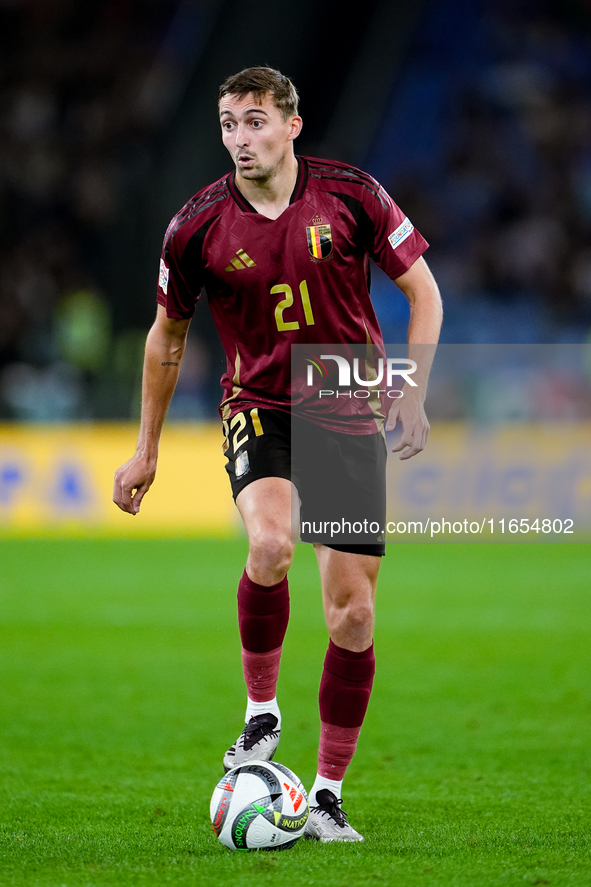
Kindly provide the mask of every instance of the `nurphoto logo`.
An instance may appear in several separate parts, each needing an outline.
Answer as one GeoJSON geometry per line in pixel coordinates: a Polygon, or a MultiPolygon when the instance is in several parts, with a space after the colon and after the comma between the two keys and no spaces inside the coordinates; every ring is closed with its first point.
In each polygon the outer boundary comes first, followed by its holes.
{"type": "MultiPolygon", "coordinates": [[[[370,392],[364,389],[375,388],[385,382],[387,388],[379,389],[376,393],[385,394],[392,399],[397,399],[403,396],[403,392],[393,386],[394,377],[401,377],[410,387],[417,387],[417,383],[411,377],[418,367],[416,361],[408,358],[379,358],[376,367],[364,360],[366,379],[361,378],[359,365],[360,361],[357,357],[351,361],[342,355],[334,354],[323,354],[316,358],[306,357],[308,363],[306,381],[307,386],[314,387],[314,370],[318,372],[321,378],[328,378],[329,370],[324,362],[330,360],[336,363],[338,370],[338,387],[348,389],[352,387],[352,381],[362,387],[353,393],[355,397],[370,397],[370,392]]],[[[333,389],[320,389],[318,393],[319,398],[339,394],[333,389]]]]}

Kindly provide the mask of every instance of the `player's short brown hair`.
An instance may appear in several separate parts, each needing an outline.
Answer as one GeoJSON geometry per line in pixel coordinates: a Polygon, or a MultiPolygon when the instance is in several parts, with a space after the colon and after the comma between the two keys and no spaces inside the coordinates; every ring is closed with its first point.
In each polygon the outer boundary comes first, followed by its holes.
{"type": "Polygon", "coordinates": [[[292,82],[287,77],[277,70],[264,66],[253,66],[245,69],[227,78],[221,85],[219,89],[219,100],[228,95],[235,95],[241,98],[251,92],[257,102],[261,102],[265,95],[271,95],[274,103],[285,120],[298,113],[298,94],[292,82]]]}

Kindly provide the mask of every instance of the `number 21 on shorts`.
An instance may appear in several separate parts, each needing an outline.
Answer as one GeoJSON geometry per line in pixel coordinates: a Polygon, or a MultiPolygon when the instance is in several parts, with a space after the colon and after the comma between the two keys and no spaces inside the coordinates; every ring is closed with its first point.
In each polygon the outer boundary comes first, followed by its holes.
{"type": "Polygon", "coordinates": [[[238,413],[229,420],[223,420],[223,427],[225,438],[225,443],[223,449],[225,453],[231,446],[231,453],[236,454],[240,448],[246,443],[252,434],[257,437],[263,435],[263,428],[258,413],[258,408],[256,407],[247,411],[243,411],[238,413]]]}

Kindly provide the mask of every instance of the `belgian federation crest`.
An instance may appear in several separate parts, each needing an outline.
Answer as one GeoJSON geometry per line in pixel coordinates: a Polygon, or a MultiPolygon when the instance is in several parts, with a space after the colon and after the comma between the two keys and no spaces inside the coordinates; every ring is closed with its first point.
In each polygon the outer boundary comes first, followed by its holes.
{"type": "Polygon", "coordinates": [[[320,224],[306,227],[307,241],[309,251],[313,259],[318,261],[326,258],[331,254],[333,245],[332,242],[331,228],[330,224],[320,224]]]}

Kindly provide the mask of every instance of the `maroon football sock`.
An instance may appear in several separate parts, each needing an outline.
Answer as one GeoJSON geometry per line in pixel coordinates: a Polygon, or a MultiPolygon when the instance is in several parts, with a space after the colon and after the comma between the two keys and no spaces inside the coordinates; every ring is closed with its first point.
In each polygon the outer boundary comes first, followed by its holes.
{"type": "Polygon", "coordinates": [[[238,611],[239,627],[243,651],[242,655],[245,680],[250,700],[263,702],[272,699],[276,696],[276,688],[282,645],[289,619],[289,596],[287,576],[277,584],[268,587],[252,582],[245,570],[238,586],[238,611]]]}
{"type": "Polygon", "coordinates": [[[366,651],[356,652],[337,647],[331,640],[325,659],[319,694],[321,729],[318,773],[327,779],[342,780],[353,756],[370,697],[375,669],[375,661],[373,643],[366,651]]]}
{"type": "Polygon", "coordinates": [[[266,702],[275,698],[282,648],[281,646],[274,650],[263,653],[255,653],[242,648],[242,655],[243,671],[249,698],[255,702],[266,702]]]}

